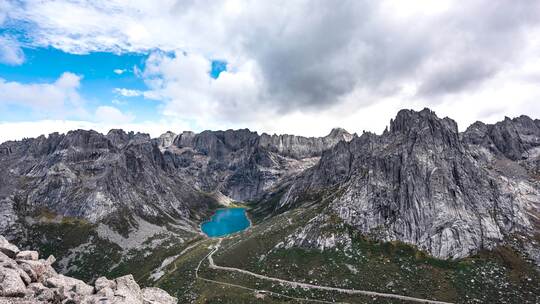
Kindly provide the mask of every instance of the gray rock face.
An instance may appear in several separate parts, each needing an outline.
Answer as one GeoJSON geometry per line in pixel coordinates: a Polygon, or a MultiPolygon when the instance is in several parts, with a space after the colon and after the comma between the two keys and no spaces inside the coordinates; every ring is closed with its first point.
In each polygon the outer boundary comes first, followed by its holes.
{"type": "Polygon", "coordinates": [[[233,199],[242,201],[256,198],[275,185],[314,165],[324,150],[329,149],[341,140],[350,140],[354,136],[341,129],[334,129],[329,135],[319,138],[308,138],[299,136],[258,134],[245,129],[241,130],[213,131],[205,131],[199,134],[191,132],[184,132],[178,135],[169,147],[162,147],[164,154],[179,166],[179,172],[195,186],[207,192],[219,191],[233,199]]]}
{"type": "Polygon", "coordinates": [[[487,125],[480,122],[477,122],[470,126],[463,134],[463,139],[466,144],[482,146],[487,149],[492,153],[498,156],[503,156],[514,161],[531,159],[540,155],[540,127],[537,122],[526,116],[522,116],[512,119],[507,117],[504,121],[491,125],[487,125]]]}
{"type": "Polygon", "coordinates": [[[158,145],[161,149],[162,148],[168,147],[172,145],[177,135],[175,133],[168,131],[160,136],[157,140],[158,145]]]}
{"type": "MultiPolygon", "coordinates": [[[[18,256],[15,260],[0,252],[0,303],[30,303],[34,304],[45,303],[100,304],[104,303],[127,304],[176,304],[178,300],[159,288],[140,288],[131,275],[124,276],[113,280],[109,280],[103,277],[97,279],[94,286],[89,285],[80,280],[55,273],[50,264],[51,259],[43,260],[37,256],[35,260],[26,260],[27,254],[18,256]],[[32,269],[49,269],[40,275],[32,275],[30,279],[27,274],[29,268],[24,265],[32,265],[32,269]],[[42,275],[46,272],[49,275],[42,275]]],[[[35,252],[31,251],[32,259],[35,252]]]]}
{"type": "Polygon", "coordinates": [[[146,134],[111,130],[106,136],[94,131],[77,130],[62,134],[55,133],[33,139],[6,142],[0,145],[0,170],[5,173],[0,182],[0,203],[3,207],[1,217],[6,219],[6,224],[0,224],[0,232],[6,233],[20,223],[19,218],[26,216],[35,216],[44,210],[60,216],[81,218],[93,223],[103,222],[107,223],[126,222],[130,225],[136,225],[133,218],[138,217],[151,221],[169,222],[197,220],[202,216],[206,216],[210,207],[218,202],[206,193],[220,192],[235,200],[247,200],[255,198],[276,183],[297,173],[314,164],[320,154],[340,140],[352,138],[345,130],[335,130],[328,136],[321,138],[307,138],[287,135],[279,136],[259,135],[248,130],[206,131],[199,134],[184,132],[178,135],[168,132],[157,139],[152,139],[146,134]]]}
{"type": "Polygon", "coordinates": [[[340,141],[350,141],[354,136],[343,129],[335,128],[330,133],[328,136],[319,138],[308,138],[290,135],[270,135],[263,133],[259,141],[259,145],[273,152],[279,153],[279,154],[297,159],[320,156],[323,151],[335,145],[340,141]]]}
{"type": "MultiPolygon", "coordinates": [[[[524,116],[491,126],[477,123],[460,136],[455,122],[448,118],[440,119],[431,111],[427,109],[419,112],[402,110],[390,124],[390,128],[381,135],[365,133],[349,142],[342,142],[324,153],[319,163],[299,176],[287,189],[276,207],[283,209],[303,201],[310,194],[332,189],[331,201],[327,210],[363,233],[382,240],[398,240],[413,244],[439,258],[462,258],[484,248],[490,248],[504,242],[510,235],[519,234],[526,237],[538,248],[533,236],[539,231],[540,191],[537,174],[526,168],[531,166],[513,161],[521,158],[538,162],[537,148],[540,139],[537,125],[530,119],[524,116]]],[[[298,234],[304,236],[311,233],[304,231],[298,234]]]]}
{"type": "Polygon", "coordinates": [[[205,195],[188,183],[177,171],[171,155],[167,158],[147,135],[131,133],[127,134],[120,130],[113,130],[106,136],[93,131],[78,130],[69,132],[65,135],[51,134],[48,138],[42,137],[15,142],[6,142],[0,146],[0,169],[5,173],[0,182],[0,198],[7,210],[6,218],[14,218],[13,225],[7,225],[1,232],[6,232],[18,223],[17,219],[26,216],[36,216],[45,210],[56,215],[80,218],[93,223],[102,222],[114,222],[117,218],[132,224],[130,217],[137,216],[148,219],[160,218],[169,221],[176,219],[190,220],[196,215],[203,215],[213,202],[205,195]]]}

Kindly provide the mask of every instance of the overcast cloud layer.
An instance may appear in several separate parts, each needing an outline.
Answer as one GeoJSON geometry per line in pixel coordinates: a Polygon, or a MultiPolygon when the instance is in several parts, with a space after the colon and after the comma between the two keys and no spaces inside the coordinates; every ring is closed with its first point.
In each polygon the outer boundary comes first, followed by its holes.
{"type": "MultiPolygon", "coordinates": [[[[84,54],[97,51],[151,53],[143,71],[136,71],[145,81],[149,89],[143,92],[117,88],[121,96],[143,96],[159,103],[162,117],[152,123],[139,125],[142,131],[159,132],[171,129],[166,123],[176,120],[176,125],[189,125],[199,130],[247,127],[260,131],[309,135],[325,135],[332,127],[341,126],[355,133],[364,130],[380,132],[399,109],[431,107],[440,115],[456,118],[462,130],[476,120],[491,122],[510,116],[525,114],[540,119],[540,1],[529,0],[413,1],[390,0],[380,1],[188,1],[122,1],[30,1],[0,1],[0,23],[24,32],[24,42],[9,36],[0,36],[0,41],[10,41],[0,46],[0,61],[20,65],[24,58],[19,45],[57,48],[66,52],[84,54]],[[214,80],[208,73],[212,59],[227,60],[229,69],[214,80]],[[154,126],[162,123],[162,130],[154,126]]],[[[49,101],[55,105],[72,103],[77,97],[78,75],[66,74],[54,84],[31,86],[32,90],[54,90],[64,86],[68,91],[49,101]],[[63,86],[64,77],[70,77],[70,82],[63,86]]],[[[129,124],[134,117],[111,106],[98,109],[102,121],[138,128],[129,124]]],[[[21,96],[21,102],[39,106],[49,100],[33,101],[21,96]]],[[[18,86],[0,79],[0,87],[18,86]]],[[[84,114],[83,120],[100,120],[84,114]]]]}

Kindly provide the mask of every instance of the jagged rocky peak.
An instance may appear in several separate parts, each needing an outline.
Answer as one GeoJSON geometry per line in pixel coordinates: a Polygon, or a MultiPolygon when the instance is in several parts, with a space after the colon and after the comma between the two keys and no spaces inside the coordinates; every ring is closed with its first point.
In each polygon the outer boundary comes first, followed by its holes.
{"type": "MultiPolygon", "coordinates": [[[[324,152],[319,163],[305,172],[296,179],[279,201],[278,209],[297,205],[306,197],[332,189],[340,189],[333,194],[328,212],[334,213],[346,223],[357,229],[362,233],[383,240],[397,240],[413,244],[439,258],[461,258],[485,248],[492,248],[504,242],[514,232],[530,239],[535,230],[533,210],[540,210],[540,191],[532,176],[529,180],[527,175],[511,180],[473,158],[472,148],[461,143],[456,123],[448,118],[440,118],[428,108],[421,111],[401,110],[391,123],[390,130],[379,136],[371,133],[365,133],[349,142],[342,141],[331,149],[324,152]]],[[[517,133],[530,135],[535,132],[530,121],[520,118],[516,121],[510,119],[502,124],[518,124],[527,127],[517,133]]],[[[473,133],[484,133],[487,127],[479,123],[474,125],[464,137],[479,137],[473,133]]],[[[500,136],[501,146],[507,146],[514,141],[513,136],[500,136]]],[[[527,136],[529,145],[536,139],[527,136]]],[[[519,142],[524,143],[522,135],[519,142]]]]}
{"type": "Polygon", "coordinates": [[[400,110],[395,119],[390,120],[390,132],[384,132],[382,136],[393,135],[397,135],[402,134],[406,136],[404,140],[409,142],[409,144],[413,144],[417,141],[421,141],[435,145],[442,145],[450,147],[455,147],[461,150],[461,143],[459,137],[458,127],[455,121],[447,117],[443,118],[439,118],[434,111],[426,108],[420,111],[408,110],[400,110]]]}
{"type": "Polygon", "coordinates": [[[350,141],[354,136],[355,135],[351,134],[346,130],[342,128],[336,127],[337,128],[333,128],[330,133],[325,137],[330,138],[334,138],[339,140],[350,141]]]}
{"type": "Polygon", "coordinates": [[[183,133],[179,141],[179,147],[190,147],[198,151],[215,159],[220,159],[227,158],[230,153],[243,149],[251,149],[255,144],[258,137],[258,134],[247,129],[242,129],[240,130],[212,131],[204,131],[198,134],[183,133]]]}
{"type": "Polygon", "coordinates": [[[197,134],[191,131],[183,131],[181,134],[177,135],[173,141],[173,145],[181,148],[184,147],[193,147],[193,141],[196,135],[197,134]]]}
{"type": "Polygon", "coordinates": [[[165,148],[171,146],[174,142],[177,136],[176,133],[169,131],[168,131],[161,135],[160,135],[158,139],[157,140],[158,146],[161,148],[165,148]]]}
{"type": "Polygon", "coordinates": [[[67,149],[71,147],[75,147],[83,149],[107,149],[112,148],[111,142],[102,134],[96,131],[92,130],[87,130],[77,129],[79,130],[69,131],[60,143],[59,146],[60,149],[67,149]]]}
{"type": "Polygon", "coordinates": [[[123,146],[129,142],[130,138],[129,136],[124,130],[120,129],[112,129],[107,133],[106,137],[116,146],[123,146]]]}
{"type": "Polygon", "coordinates": [[[467,129],[462,135],[464,142],[471,145],[479,145],[498,155],[514,160],[526,159],[540,155],[540,127],[536,121],[525,115],[523,115],[512,119],[507,117],[503,121],[492,124],[485,124],[481,122],[476,122],[467,128],[467,129]]]}
{"type": "Polygon", "coordinates": [[[488,139],[487,135],[489,131],[489,129],[488,125],[480,121],[476,121],[468,127],[462,135],[463,141],[470,144],[481,144],[487,140],[488,139]]]}
{"type": "Polygon", "coordinates": [[[30,138],[19,141],[9,141],[0,145],[5,153],[0,153],[2,155],[12,154],[16,156],[27,156],[40,157],[54,153],[56,151],[68,150],[75,151],[75,150],[80,151],[90,150],[109,149],[113,148],[113,144],[102,134],[92,130],[79,130],[70,131],[66,134],[52,133],[47,136],[42,135],[36,138],[30,138]]]}
{"type": "Polygon", "coordinates": [[[260,148],[279,154],[283,156],[298,159],[320,156],[323,151],[331,147],[341,140],[350,141],[354,136],[343,129],[335,128],[326,137],[307,137],[291,135],[271,135],[264,133],[259,136],[258,133],[246,129],[219,131],[205,131],[198,133],[185,131],[174,138],[173,145],[179,148],[191,148],[199,152],[214,158],[221,158],[228,154],[243,150],[253,151],[260,148]]]}
{"type": "Polygon", "coordinates": [[[37,157],[46,155],[58,150],[75,149],[79,150],[96,149],[106,149],[114,147],[109,140],[102,134],[92,130],[84,130],[80,129],[71,131],[65,134],[61,134],[57,132],[52,133],[47,136],[43,135],[36,138],[28,138],[18,141],[8,141],[0,144],[0,155],[5,154],[3,155],[11,154],[37,157]]]}
{"type": "Polygon", "coordinates": [[[90,304],[112,303],[123,304],[175,304],[179,301],[163,290],[155,287],[141,288],[135,281],[132,275],[127,275],[111,280],[101,277],[96,280],[93,286],[75,278],[58,274],[52,266],[56,260],[52,255],[45,259],[40,259],[38,251],[22,251],[16,246],[8,242],[4,237],[0,235],[0,303],[19,303],[32,304],[55,303],[90,304]]]}
{"type": "Polygon", "coordinates": [[[341,141],[349,141],[355,136],[340,128],[334,128],[326,137],[307,137],[284,134],[285,135],[271,135],[264,133],[260,136],[259,142],[259,146],[292,158],[300,159],[310,157],[317,157],[321,155],[323,151],[332,147],[341,141]]]}
{"type": "Polygon", "coordinates": [[[121,129],[111,129],[105,137],[110,140],[114,146],[122,148],[130,142],[143,142],[150,141],[151,139],[150,135],[146,133],[135,132],[131,131],[127,133],[121,129]]]}
{"type": "Polygon", "coordinates": [[[400,132],[407,133],[413,131],[420,131],[427,130],[432,131],[446,130],[449,132],[458,133],[458,127],[455,121],[447,117],[441,119],[436,114],[436,113],[428,108],[424,108],[422,111],[407,110],[405,109],[398,112],[395,119],[391,119],[390,124],[390,132],[400,132]]]}
{"type": "Polygon", "coordinates": [[[218,131],[214,132],[215,136],[230,150],[235,151],[248,147],[256,142],[259,136],[258,136],[257,132],[253,132],[246,128],[247,129],[231,130],[231,129],[224,131],[218,131]]]}

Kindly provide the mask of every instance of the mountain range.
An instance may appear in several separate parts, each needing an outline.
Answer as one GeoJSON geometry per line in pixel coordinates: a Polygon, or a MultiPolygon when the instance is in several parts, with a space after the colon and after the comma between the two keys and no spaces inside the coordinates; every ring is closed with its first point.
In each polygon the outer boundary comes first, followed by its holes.
{"type": "MultiPolygon", "coordinates": [[[[346,253],[357,244],[390,244],[408,246],[426,261],[457,263],[486,252],[507,252],[501,264],[520,279],[512,283],[519,287],[507,295],[510,302],[516,299],[533,302],[540,297],[538,274],[540,260],[540,121],[523,116],[491,124],[476,122],[461,132],[451,118],[440,118],[430,109],[419,111],[401,110],[380,135],[368,132],[359,135],[337,128],[324,137],[259,134],[246,129],[239,130],[167,133],[155,139],[146,134],[112,130],[106,135],[88,129],[1,143],[0,153],[0,233],[22,248],[37,248],[58,258],[58,271],[90,281],[105,274],[118,275],[133,273],[149,285],[158,285],[184,301],[196,300],[202,292],[189,278],[177,279],[166,271],[180,250],[207,240],[198,226],[218,208],[237,205],[247,206],[254,227],[236,236],[239,242],[215,259],[224,263],[269,272],[267,261],[274,255],[285,265],[292,265],[294,255],[339,251],[346,253]],[[235,256],[246,255],[244,262],[235,262],[235,256]],[[518,266],[533,270],[512,272],[518,266]],[[178,279],[189,287],[178,288],[178,279]],[[507,264],[509,255],[518,262],[507,264]]],[[[457,284],[456,294],[442,295],[432,290],[424,291],[420,295],[467,303],[470,299],[457,284]]],[[[391,284],[385,281],[385,291],[394,290],[391,284]]],[[[362,247],[365,254],[375,247],[362,247]]]]}

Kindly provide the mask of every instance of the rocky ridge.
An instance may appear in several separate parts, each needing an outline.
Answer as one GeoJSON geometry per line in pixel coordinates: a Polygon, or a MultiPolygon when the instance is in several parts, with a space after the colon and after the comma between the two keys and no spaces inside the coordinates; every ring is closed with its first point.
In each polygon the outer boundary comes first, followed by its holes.
{"type": "Polygon", "coordinates": [[[137,228],[136,217],[152,222],[167,222],[195,227],[198,220],[207,215],[207,210],[219,202],[223,194],[234,200],[248,200],[253,199],[278,182],[304,170],[315,163],[323,151],[341,140],[349,140],[353,137],[344,130],[335,129],[328,136],[320,138],[309,138],[286,135],[259,135],[248,130],[206,131],[199,134],[184,132],[178,135],[168,132],[155,140],[146,134],[111,130],[106,136],[94,131],[77,130],[62,134],[55,133],[33,139],[6,142],[0,145],[0,168],[5,174],[0,181],[0,204],[4,212],[0,232],[7,233],[19,224],[21,216],[36,215],[45,210],[64,217],[75,217],[94,223],[113,223],[118,220],[127,221],[127,230],[137,228]]]}
{"type": "MultiPolygon", "coordinates": [[[[539,264],[540,140],[540,122],[524,116],[489,125],[477,121],[461,134],[452,118],[440,118],[428,108],[421,111],[401,110],[381,136],[367,132],[360,136],[352,135],[341,129],[335,129],[326,137],[312,138],[288,135],[271,135],[242,130],[166,133],[154,140],[146,134],[111,130],[107,135],[81,130],[0,144],[0,170],[5,173],[0,180],[0,232],[15,238],[25,235],[25,231],[43,219],[60,223],[63,217],[81,219],[93,224],[98,238],[105,238],[126,252],[152,239],[151,246],[160,247],[156,235],[176,235],[178,244],[198,234],[197,223],[219,205],[239,201],[258,201],[258,206],[275,214],[307,202],[327,204],[327,209],[307,227],[283,241],[289,246],[324,247],[349,241],[348,236],[334,236],[328,241],[321,229],[337,219],[364,235],[384,241],[400,241],[415,245],[438,258],[460,258],[504,244],[515,243],[539,264]]],[[[80,243],[77,250],[93,244],[80,243]]]]}
{"type": "MultiPolygon", "coordinates": [[[[438,118],[434,112],[426,109],[419,112],[408,110],[401,110],[382,135],[365,133],[349,142],[342,142],[324,152],[319,163],[301,174],[285,188],[284,193],[276,203],[274,211],[286,210],[300,203],[312,201],[313,193],[330,192],[327,211],[313,222],[322,222],[331,215],[365,235],[384,241],[396,240],[415,245],[438,258],[461,258],[502,244],[519,243],[522,250],[539,265],[540,189],[538,174],[540,131],[538,122],[525,116],[491,125],[476,123],[460,134],[456,123],[448,118],[438,118]]],[[[287,242],[296,246],[318,247],[322,243],[320,227],[325,225],[318,223],[306,231],[306,227],[288,237],[287,242]]]]}
{"type": "Polygon", "coordinates": [[[286,135],[259,135],[248,130],[206,131],[199,133],[183,132],[178,135],[170,131],[153,140],[148,134],[130,132],[114,129],[104,135],[91,130],[74,130],[62,135],[58,133],[0,144],[0,229],[0,233],[27,248],[56,248],[51,252],[58,256],[62,271],[91,280],[97,269],[89,269],[87,265],[94,264],[106,270],[138,256],[147,256],[159,250],[183,243],[200,235],[198,224],[210,215],[215,208],[236,201],[252,200],[283,181],[291,178],[317,162],[323,151],[341,140],[349,140],[354,136],[341,129],[335,129],[326,137],[314,138],[286,135]],[[63,229],[78,230],[67,239],[63,229]]]}
{"type": "Polygon", "coordinates": [[[111,280],[101,277],[96,280],[92,286],[80,280],[59,274],[55,270],[52,265],[55,261],[54,257],[50,256],[45,260],[40,258],[37,251],[21,251],[14,245],[8,242],[4,237],[0,235],[0,303],[21,303],[30,304],[53,303],[92,304],[118,303],[133,304],[174,304],[178,302],[176,298],[172,297],[166,292],[158,288],[150,287],[141,289],[130,274],[111,280]]]}
{"type": "MultiPolygon", "coordinates": [[[[179,165],[178,172],[198,188],[208,192],[218,191],[236,201],[247,201],[255,199],[276,185],[312,166],[317,162],[323,151],[332,147],[340,141],[350,141],[354,136],[342,129],[334,129],[325,137],[307,137],[288,135],[269,135],[265,133],[260,135],[247,129],[242,130],[206,131],[200,133],[186,132],[176,135],[169,146],[164,145],[160,146],[165,156],[174,155],[175,160],[179,165]]],[[[164,136],[171,138],[172,133],[167,133],[160,138],[159,142],[170,143],[163,140],[164,136]]]]}

